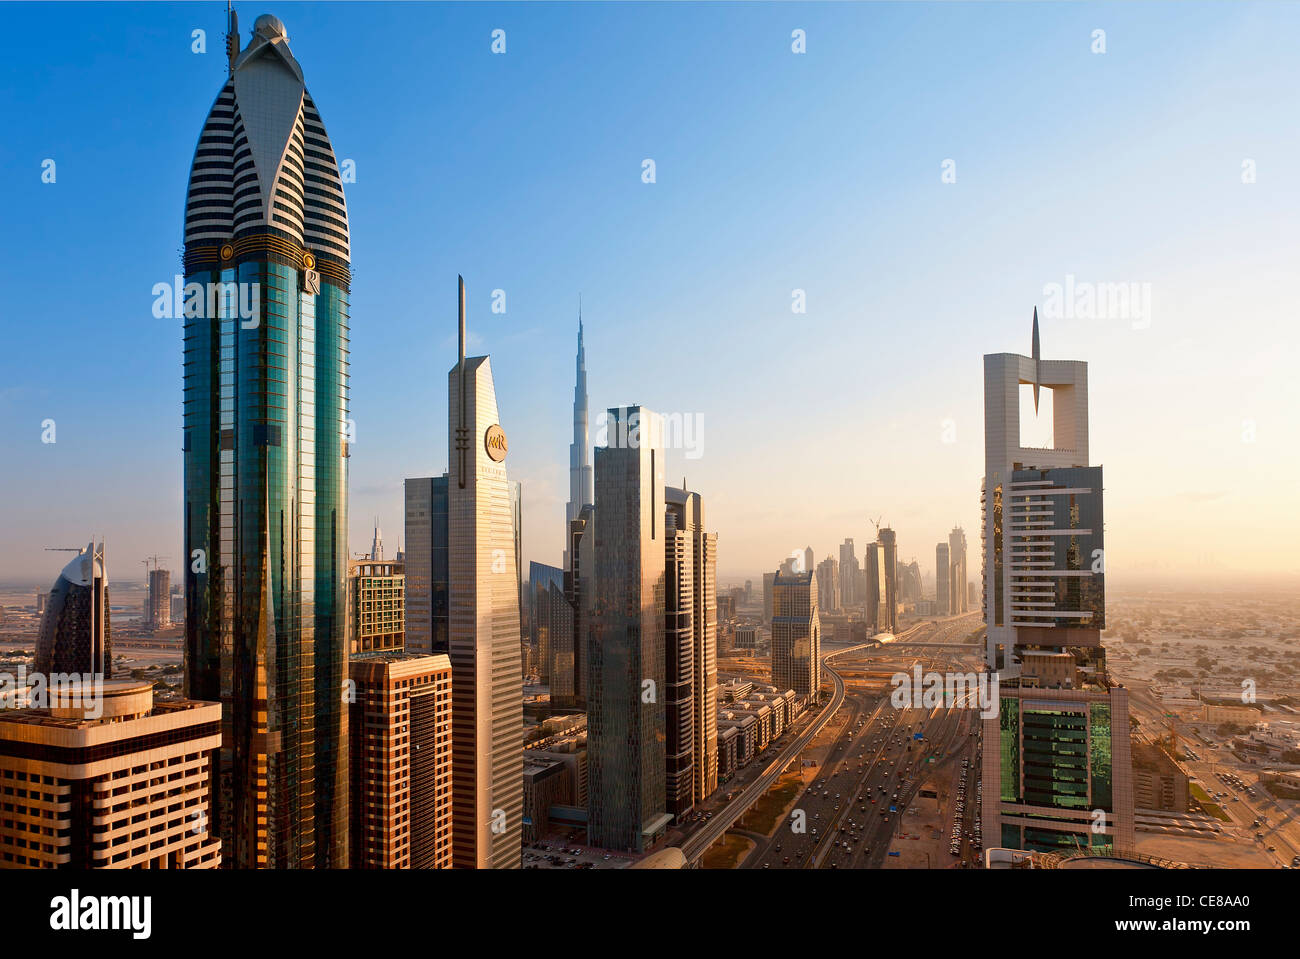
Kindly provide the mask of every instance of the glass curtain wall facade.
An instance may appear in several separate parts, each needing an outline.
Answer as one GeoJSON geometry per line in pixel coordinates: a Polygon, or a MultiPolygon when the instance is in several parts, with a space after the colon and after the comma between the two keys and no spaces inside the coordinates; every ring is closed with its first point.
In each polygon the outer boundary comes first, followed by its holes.
{"type": "Polygon", "coordinates": [[[305,868],[347,866],[347,747],[342,686],[346,668],[347,476],[350,251],[342,189],[334,154],[278,19],[263,15],[242,53],[236,40],[228,79],[204,124],[192,167],[185,222],[184,387],[184,506],[187,696],[223,704],[223,742],[219,758],[216,822],[227,863],[237,867],[305,868]]]}

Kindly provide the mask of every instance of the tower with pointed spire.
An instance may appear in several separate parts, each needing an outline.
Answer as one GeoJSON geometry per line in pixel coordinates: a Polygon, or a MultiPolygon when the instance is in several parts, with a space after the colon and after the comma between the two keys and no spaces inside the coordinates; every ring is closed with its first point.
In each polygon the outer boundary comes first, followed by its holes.
{"type": "Polygon", "coordinates": [[[215,772],[215,824],[223,842],[223,862],[237,868],[345,868],[348,863],[348,760],[343,695],[346,661],[348,401],[350,251],[347,213],[338,163],[281,21],[271,14],[257,17],[248,45],[242,48],[233,11],[228,26],[229,72],[204,122],[192,162],[184,216],[184,511],[187,697],[222,702],[224,734],[215,772]]]}
{"type": "Polygon", "coordinates": [[[586,368],[581,305],[580,301],[573,412],[573,439],[570,446],[570,494],[566,509],[566,541],[563,566],[566,570],[570,568],[568,541],[572,522],[580,517],[583,507],[593,504],[594,479],[590,458],[588,419],[587,373],[586,368]]]}
{"type": "MultiPolygon", "coordinates": [[[[1029,355],[998,353],[984,355],[985,474],[981,497],[986,664],[997,679],[992,710],[983,712],[982,778],[984,830],[1006,847],[1016,849],[1133,848],[1135,834],[1128,691],[1108,677],[1102,633],[1105,629],[1104,470],[1089,463],[1088,364],[1080,360],[1043,359],[1035,308],[1029,355]],[[1032,446],[1021,432],[1022,415],[1043,389],[1051,392],[1052,435],[1045,445],[1032,446]]],[[[965,535],[958,527],[949,538],[951,569],[956,570],[965,552],[965,535]]],[[[960,569],[949,586],[954,607],[966,585],[960,569]]]]}

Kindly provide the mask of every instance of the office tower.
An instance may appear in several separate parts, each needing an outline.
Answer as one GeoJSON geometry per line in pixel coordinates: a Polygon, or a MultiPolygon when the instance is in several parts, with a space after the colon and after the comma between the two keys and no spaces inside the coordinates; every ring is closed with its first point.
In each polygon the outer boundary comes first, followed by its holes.
{"type": "Polygon", "coordinates": [[[879,627],[881,631],[897,632],[897,615],[900,599],[898,587],[897,563],[897,544],[895,531],[888,527],[878,528],[878,541],[882,547],[880,559],[883,565],[885,584],[885,601],[887,621],[882,621],[879,627]]]}
{"type": "Polygon", "coordinates": [[[346,669],[347,480],[350,250],[346,207],[332,147],[279,19],[265,14],[256,20],[250,43],[242,49],[232,22],[228,77],[201,131],[191,168],[184,234],[184,273],[199,295],[187,297],[184,331],[184,536],[186,555],[186,655],[188,696],[223,702],[227,732],[222,744],[218,824],[227,863],[239,867],[341,867],[347,863],[347,746],[341,690],[346,669]]]}
{"type": "Polygon", "coordinates": [[[922,597],[922,584],[919,564],[914,559],[909,563],[899,563],[897,571],[899,601],[905,605],[911,605],[917,603],[922,597]]]}
{"type": "Polygon", "coordinates": [[[792,689],[798,695],[807,697],[809,702],[818,699],[821,677],[820,632],[817,583],[813,572],[778,575],[775,581],[774,616],[772,623],[772,681],[778,690],[792,689]]]}
{"type": "Polygon", "coordinates": [[[105,868],[218,868],[222,862],[221,841],[212,829],[210,800],[215,759],[222,740],[222,705],[177,699],[154,703],[152,681],[103,681],[93,702],[67,692],[55,694],[48,709],[0,709],[0,795],[4,795],[4,811],[0,821],[0,868],[66,868],[78,870],[105,868]]]}
{"type": "Polygon", "coordinates": [[[846,538],[840,548],[839,566],[840,582],[839,608],[848,610],[860,601],[857,594],[858,574],[859,567],[853,538],[846,538]]]}
{"type": "Polygon", "coordinates": [[[758,642],[759,628],[755,626],[739,626],[735,629],[734,636],[734,648],[739,649],[753,650],[757,648],[758,642]]]}
{"type": "MultiPolygon", "coordinates": [[[[673,595],[681,596],[676,606],[679,612],[685,605],[690,613],[691,657],[694,673],[691,684],[693,796],[692,805],[703,800],[717,788],[717,704],[718,700],[717,649],[718,612],[716,582],[717,534],[705,531],[703,501],[699,493],[670,487],[665,490],[669,530],[683,533],[690,564],[689,575],[691,590],[674,592],[674,571],[668,570],[669,623],[673,622],[673,595]]],[[[673,682],[673,652],[669,649],[669,684],[673,682]]],[[[687,577],[684,569],[676,577],[678,584],[687,577]]]]}
{"type": "Polygon", "coordinates": [[[573,707],[585,707],[588,684],[588,638],[594,615],[595,521],[595,506],[584,506],[577,518],[569,523],[568,557],[570,566],[566,569],[564,583],[565,594],[571,608],[575,671],[573,707]]]}
{"type": "Polygon", "coordinates": [[[350,835],[351,869],[452,868],[452,668],[447,654],[425,655],[390,649],[353,654],[348,665],[353,688],[348,708],[351,774],[350,835]]]}
{"type": "Polygon", "coordinates": [[[1103,487],[1102,468],[1088,465],[1088,391],[1086,362],[1041,360],[1035,310],[1031,356],[992,354],[984,356],[986,470],[982,495],[987,668],[999,671],[1000,695],[998,715],[984,720],[983,777],[986,800],[984,821],[989,834],[1009,848],[1045,850],[1103,846],[1131,848],[1134,842],[1133,799],[1128,692],[1109,678],[1100,634],[1105,627],[1103,487]],[[1035,410],[1043,387],[1053,391],[1053,434],[1048,448],[1023,447],[1020,441],[1022,386],[1032,387],[1035,410]]]}
{"type": "Polygon", "coordinates": [[[595,547],[594,619],[588,655],[589,842],[604,847],[642,852],[673,820],[666,810],[665,692],[665,599],[664,460],[662,416],[634,405],[609,410],[609,445],[595,451],[595,507],[598,518],[595,547]]]}
{"type": "Polygon", "coordinates": [[[47,676],[53,673],[70,673],[100,675],[107,680],[112,676],[111,615],[104,542],[96,546],[93,541],[65,566],[48,594],[37,639],[34,670],[47,676]]]}
{"type": "Polygon", "coordinates": [[[454,860],[457,868],[518,868],[521,863],[522,796],[522,673],[518,575],[514,552],[515,538],[505,460],[508,448],[498,413],[490,358],[464,356],[464,281],[459,282],[460,313],[459,360],[449,373],[449,638],[449,654],[453,672],[453,774],[454,860]]]}
{"type": "Polygon", "coordinates": [[[748,605],[752,604],[752,597],[753,587],[752,580],[746,579],[744,588],[745,604],[748,605]]]}
{"type": "Polygon", "coordinates": [[[171,623],[170,584],[170,570],[155,568],[148,570],[148,593],[146,603],[145,625],[156,629],[169,627],[171,623]]]}
{"type": "Polygon", "coordinates": [[[838,563],[833,557],[828,557],[816,566],[816,574],[819,597],[825,597],[826,612],[837,612],[841,609],[839,598],[841,593],[839,568],[838,563]]]}
{"type": "Polygon", "coordinates": [[[383,552],[382,533],[377,523],[375,524],[373,535],[372,546],[368,558],[373,561],[383,561],[383,552]]]}
{"type": "MultiPolygon", "coordinates": [[[[665,678],[663,689],[666,764],[665,787],[666,810],[675,822],[681,822],[693,807],[695,717],[693,695],[695,678],[692,618],[694,613],[693,542],[688,532],[679,525],[679,515],[673,507],[678,504],[669,501],[664,526],[666,588],[665,593],[665,678]]],[[[665,498],[681,491],[665,488],[665,498]]]]}
{"type": "Polygon", "coordinates": [[[763,573],[763,582],[764,624],[770,624],[773,614],[773,587],[776,573],[763,573]]]}
{"type": "Polygon", "coordinates": [[[578,676],[578,667],[575,643],[575,612],[572,602],[561,583],[550,582],[545,598],[551,650],[550,687],[551,705],[553,709],[572,709],[578,707],[579,702],[577,690],[578,676]]]}
{"type": "Polygon", "coordinates": [[[883,546],[879,541],[867,544],[864,557],[865,591],[864,600],[868,624],[873,634],[890,630],[890,620],[887,604],[887,585],[883,546]]]}
{"type": "Polygon", "coordinates": [[[43,592],[38,592],[36,595],[36,611],[37,615],[43,615],[48,594],[43,592]]]}
{"type": "Polygon", "coordinates": [[[363,652],[401,650],[405,644],[405,579],[403,564],[392,561],[386,562],[363,559],[349,562],[347,608],[349,619],[348,628],[350,653],[357,654],[363,652]]]}
{"type": "Polygon", "coordinates": [[[948,543],[943,542],[936,545],[936,600],[935,615],[946,616],[952,614],[953,600],[951,593],[951,573],[950,548],[948,543]]]}
{"type": "Polygon", "coordinates": [[[448,473],[435,477],[407,478],[404,483],[405,521],[404,597],[405,601],[405,648],[411,652],[448,653],[448,546],[449,538],[448,515],[448,473]]]}
{"type": "Polygon", "coordinates": [[[949,594],[951,598],[951,614],[956,615],[970,611],[967,586],[967,544],[964,530],[959,526],[955,526],[949,534],[950,574],[949,594]]]}
{"type": "MultiPolygon", "coordinates": [[[[529,565],[529,596],[530,622],[529,645],[537,659],[541,683],[551,684],[555,681],[554,666],[557,655],[572,664],[571,636],[555,635],[550,625],[550,587],[554,585],[563,592],[564,570],[533,561],[529,565]]],[[[570,679],[560,682],[571,698],[573,677],[570,672],[570,679]]]]}
{"type": "MultiPolygon", "coordinates": [[[[593,472],[589,459],[587,373],[585,363],[585,350],[583,342],[583,328],[580,307],[573,410],[573,436],[569,451],[570,469],[570,486],[569,499],[566,505],[566,528],[581,515],[583,508],[593,503],[593,472]]],[[[569,546],[566,542],[562,566],[567,570],[570,565],[569,546]]]]}
{"type": "Polygon", "coordinates": [[[811,547],[805,547],[803,554],[803,571],[811,571],[815,569],[814,562],[814,555],[811,547]]]}
{"type": "Polygon", "coordinates": [[[725,622],[736,619],[736,607],[735,598],[731,592],[725,593],[718,593],[716,597],[718,618],[720,622],[725,622]]]}
{"type": "Polygon", "coordinates": [[[514,554],[516,589],[517,597],[516,606],[522,617],[525,609],[522,572],[522,490],[521,483],[517,481],[510,481],[509,487],[514,545],[514,554]]]}

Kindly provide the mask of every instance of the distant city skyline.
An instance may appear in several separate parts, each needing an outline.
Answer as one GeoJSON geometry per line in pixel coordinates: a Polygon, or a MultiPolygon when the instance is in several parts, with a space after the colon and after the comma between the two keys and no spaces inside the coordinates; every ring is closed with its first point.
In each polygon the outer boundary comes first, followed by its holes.
{"type": "MultiPolygon", "coordinates": [[[[1300,131],[1275,121],[1300,79],[1290,40],[1300,22],[1296,7],[1200,5],[1081,8],[1054,5],[598,6],[515,8],[335,5],[240,5],[245,43],[258,13],[278,14],[302,59],[339,160],[356,164],[346,195],[355,262],[351,301],[350,555],[368,547],[375,524],[402,528],[404,478],[441,475],[447,411],[439,377],[453,344],[446,286],[458,271],[467,277],[472,352],[491,352],[524,518],[522,561],[561,564],[573,424],[574,311],[581,292],[589,401],[596,410],[639,403],[692,422],[698,448],[667,450],[666,478],[706,492],[721,584],[754,580],[809,544],[818,560],[873,539],[872,516],[897,530],[900,559],[933,574],[934,548],[954,525],[979,529],[982,354],[1027,351],[1030,311],[1039,309],[1044,353],[1091,363],[1093,462],[1107,469],[1107,567],[1116,591],[1141,580],[1264,581],[1300,575],[1300,517],[1275,505],[1293,495],[1300,464],[1289,413],[1300,406],[1290,302],[1300,184],[1284,172],[1300,148],[1300,131]],[[1114,284],[1137,284],[1126,314],[1096,317],[1084,304],[1114,284]],[[328,55],[344,34],[359,51],[384,51],[382,72],[328,55]],[[396,89],[431,89],[416,111],[367,109],[396,89]],[[508,53],[491,54],[490,31],[507,30],[508,53]],[[807,30],[808,53],[790,52],[793,28],[807,30]],[[1107,53],[1090,52],[1090,34],[1107,29],[1107,53]],[[655,160],[655,183],[641,182],[645,158],[655,160]]],[[[67,559],[42,548],[105,540],[115,582],[144,582],[139,559],[159,553],[173,572],[183,565],[179,319],[155,316],[156,286],[182,273],[180,210],[200,117],[222,83],[224,4],[67,5],[85,29],[50,32],[48,8],[8,6],[0,106],[11,120],[1,164],[13,225],[0,242],[11,271],[0,372],[3,526],[0,583],[48,588],[67,559]],[[70,237],[98,237],[93,270],[70,237]],[[193,30],[206,30],[206,54],[191,53],[193,30]]]]}

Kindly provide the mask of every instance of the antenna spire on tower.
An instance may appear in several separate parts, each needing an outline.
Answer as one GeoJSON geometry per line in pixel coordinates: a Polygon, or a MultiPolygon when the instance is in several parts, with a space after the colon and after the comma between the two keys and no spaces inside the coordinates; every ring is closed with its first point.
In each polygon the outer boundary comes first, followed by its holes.
{"type": "Polygon", "coordinates": [[[1033,312],[1032,335],[1032,357],[1034,365],[1033,376],[1033,392],[1035,415],[1037,415],[1039,406],[1040,379],[1039,372],[1040,350],[1039,328],[1036,305],[1033,312]]]}

